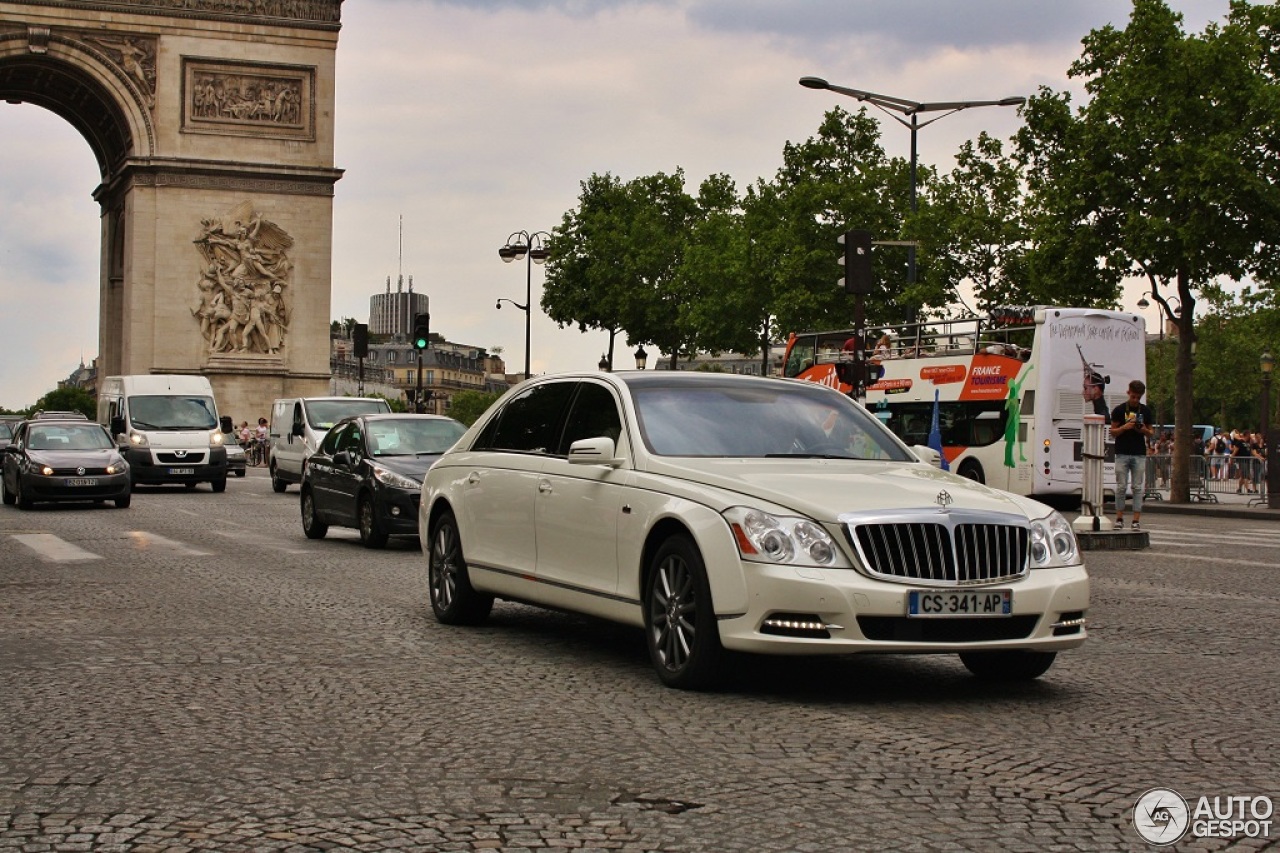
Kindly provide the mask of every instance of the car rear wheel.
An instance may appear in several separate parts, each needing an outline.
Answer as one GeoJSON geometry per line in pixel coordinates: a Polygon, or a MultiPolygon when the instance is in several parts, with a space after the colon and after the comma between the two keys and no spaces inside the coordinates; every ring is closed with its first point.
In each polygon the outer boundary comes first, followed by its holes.
{"type": "Polygon", "coordinates": [[[479,593],[471,586],[456,520],[451,512],[446,511],[437,517],[432,526],[430,538],[429,565],[429,591],[431,607],[438,621],[450,625],[478,625],[488,617],[494,602],[493,597],[479,593]]]}
{"type": "Polygon", "coordinates": [[[303,531],[308,539],[323,539],[327,533],[328,524],[321,520],[316,513],[313,494],[310,488],[304,488],[301,495],[300,502],[303,531]]]}
{"type": "Polygon", "coordinates": [[[387,544],[388,535],[382,528],[378,521],[376,505],[372,497],[366,495],[360,499],[358,510],[358,528],[361,541],[364,546],[371,549],[381,549],[387,544]]]}
{"type": "Polygon", "coordinates": [[[723,654],[704,564],[698,549],[687,536],[672,536],[658,548],[650,565],[644,600],[644,621],[650,657],[660,679],[669,687],[692,690],[705,689],[715,684],[723,654]]]}
{"type": "Polygon", "coordinates": [[[1028,650],[1004,650],[1000,651],[964,652],[959,654],[961,661],[971,673],[981,679],[993,681],[1027,681],[1035,679],[1047,672],[1056,658],[1056,652],[1040,652],[1028,650]]]}

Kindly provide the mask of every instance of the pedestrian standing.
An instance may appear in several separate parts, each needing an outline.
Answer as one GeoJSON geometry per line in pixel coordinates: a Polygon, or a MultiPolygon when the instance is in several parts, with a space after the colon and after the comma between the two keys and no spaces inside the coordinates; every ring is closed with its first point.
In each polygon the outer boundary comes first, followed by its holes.
{"type": "Polygon", "coordinates": [[[1147,439],[1153,433],[1154,415],[1151,409],[1140,401],[1146,390],[1145,383],[1136,379],[1129,382],[1126,402],[1116,407],[1111,413],[1111,432],[1115,442],[1115,463],[1116,483],[1115,500],[1117,516],[1115,526],[1121,530],[1124,526],[1126,494],[1131,480],[1133,491],[1133,506],[1132,529],[1140,530],[1140,518],[1146,481],[1147,439]]]}

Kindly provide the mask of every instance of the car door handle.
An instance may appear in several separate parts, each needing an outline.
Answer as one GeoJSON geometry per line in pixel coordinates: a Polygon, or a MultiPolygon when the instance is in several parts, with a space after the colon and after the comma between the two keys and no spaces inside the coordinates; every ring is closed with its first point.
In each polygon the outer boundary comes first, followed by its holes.
{"type": "Polygon", "coordinates": [[[549,493],[553,490],[551,482],[547,480],[540,480],[538,486],[538,491],[541,493],[549,493]]]}
{"type": "Polygon", "coordinates": [[[468,485],[474,485],[480,482],[480,476],[478,472],[472,471],[468,476],[467,481],[468,485]]]}

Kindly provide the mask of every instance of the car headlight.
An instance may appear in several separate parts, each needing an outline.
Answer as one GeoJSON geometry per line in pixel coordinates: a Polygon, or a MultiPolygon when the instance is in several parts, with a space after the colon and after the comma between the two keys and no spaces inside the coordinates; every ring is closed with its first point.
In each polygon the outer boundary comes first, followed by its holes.
{"type": "Polygon", "coordinates": [[[127,465],[122,461],[108,464],[105,470],[107,474],[111,475],[121,473],[127,470],[127,465]]]}
{"type": "Polygon", "coordinates": [[[734,507],[725,511],[724,515],[733,533],[740,554],[744,559],[792,565],[838,568],[852,567],[829,534],[821,525],[807,518],[779,516],[759,510],[743,507],[734,507]]]}
{"type": "Polygon", "coordinates": [[[374,465],[372,468],[375,479],[384,484],[393,487],[412,490],[420,489],[422,483],[378,465],[374,465]]]}
{"type": "Polygon", "coordinates": [[[54,469],[48,465],[39,467],[39,473],[45,476],[52,476],[54,473],[54,469]]]}
{"type": "Polygon", "coordinates": [[[218,447],[223,446],[225,439],[224,434],[219,430],[214,430],[210,432],[209,439],[209,447],[218,447]]]}
{"type": "Polygon", "coordinates": [[[147,437],[144,433],[133,430],[128,433],[128,438],[131,445],[141,447],[149,446],[147,437]]]}
{"type": "Polygon", "coordinates": [[[1079,563],[1079,546],[1074,532],[1069,522],[1061,515],[1055,511],[1044,517],[1031,522],[1030,530],[1031,568],[1045,568],[1079,563]]]}

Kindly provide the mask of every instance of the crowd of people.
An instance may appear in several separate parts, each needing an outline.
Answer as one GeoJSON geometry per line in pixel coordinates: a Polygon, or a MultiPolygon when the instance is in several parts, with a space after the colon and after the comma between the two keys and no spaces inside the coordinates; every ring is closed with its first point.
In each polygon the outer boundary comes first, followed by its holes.
{"type": "MultiPolygon", "coordinates": [[[[1192,457],[1204,459],[1204,477],[1218,481],[1237,480],[1237,493],[1259,493],[1264,476],[1266,453],[1265,441],[1261,433],[1235,429],[1228,431],[1218,430],[1207,442],[1198,434],[1193,440],[1192,457]]],[[[1171,432],[1167,431],[1151,444],[1150,453],[1157,456],[1170,456],[1173,451],[1173,437],[1171,432]]]]}

